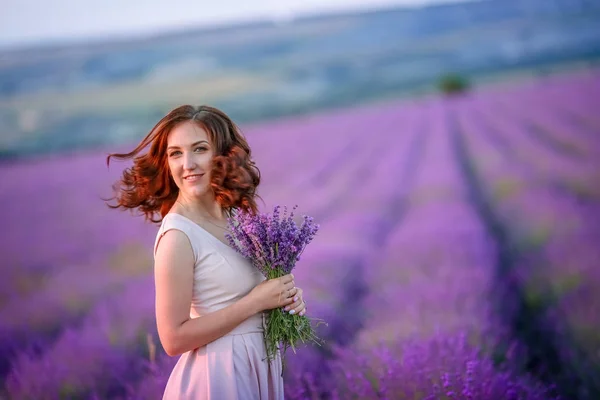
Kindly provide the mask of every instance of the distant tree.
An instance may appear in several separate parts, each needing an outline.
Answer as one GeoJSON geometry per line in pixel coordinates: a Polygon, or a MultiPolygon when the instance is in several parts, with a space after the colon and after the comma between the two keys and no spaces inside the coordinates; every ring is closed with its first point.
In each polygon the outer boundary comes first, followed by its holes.
{"type": "Polygon", "coordinates": [[[470,87],[469,83],[466,77],[460,75],[455,73],[449,73],[440,77],[438,83],[438,89],[443,93],[447,95],[453,95],[462,93],[467,91],[470,87]]]}

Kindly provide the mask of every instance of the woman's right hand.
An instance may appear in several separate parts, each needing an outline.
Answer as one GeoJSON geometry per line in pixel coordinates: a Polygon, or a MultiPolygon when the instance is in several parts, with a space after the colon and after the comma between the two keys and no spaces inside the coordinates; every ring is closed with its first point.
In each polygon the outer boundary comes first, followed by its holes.
{"type": "Polygon", "coordinates": [[[279,278],[269,279],[265,280],[252,289],[252,291],[247,295],[252,298],[252,302],[258,307],[258,312],[286,306],[293,303],[297,290],[295,287],[294,277],[292,273],[279,278]]]}

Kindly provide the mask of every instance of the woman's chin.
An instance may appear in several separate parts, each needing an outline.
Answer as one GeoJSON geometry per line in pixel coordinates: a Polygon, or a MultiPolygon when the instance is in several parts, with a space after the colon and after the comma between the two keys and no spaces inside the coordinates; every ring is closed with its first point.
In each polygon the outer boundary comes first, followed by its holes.
{"type": "Polygon", "coordinates": [[[207,188],[203,187],[195,187],[191,188],[187,188],[186,192],[189,196],[190,197],[196,199],[200,199],[204,198],[207,194],[208,193],[207,188]]]}

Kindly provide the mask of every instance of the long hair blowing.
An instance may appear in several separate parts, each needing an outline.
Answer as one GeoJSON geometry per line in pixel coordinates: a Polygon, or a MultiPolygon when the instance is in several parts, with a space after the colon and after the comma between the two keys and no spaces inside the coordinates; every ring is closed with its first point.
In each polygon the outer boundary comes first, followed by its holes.
{"type": "Polygon", "coordinates": [[[143,140],[130,153],[112,153],[107,156],[106,162],[109,167],[111,157],[122,160],[133,159],[133,166],[125,169],[121,178],[113,185],[114,197],[108,200],[116,200],[116,204],[107,204],[110,208],[137,209],[150,221],[160,223],[176,201],[179,190],[169,170],[166,147],[168,135],[177,125],[186,121],[194,121],[207,132],[216,153],[213,158],[210,183],[216,200],[229,215],[235,208],[254,213],[257,212],[256,197],[256,189],[260,182],[260,172],[251,157],[251,150],[240,130],[224,112],[206,105],[196,107],[189,105],[183,105],[172,110],[157,123],[143,140]],[[151,149],[145,154],[140,154],[149,144],[151,149]]]}

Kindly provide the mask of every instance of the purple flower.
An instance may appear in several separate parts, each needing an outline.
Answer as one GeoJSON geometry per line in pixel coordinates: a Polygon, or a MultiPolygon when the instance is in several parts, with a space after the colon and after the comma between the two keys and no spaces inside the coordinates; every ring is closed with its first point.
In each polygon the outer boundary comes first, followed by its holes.
{"type": "MultiPolygon", "coordinates": [[[[225,236],[233,248],[245,257],[268,279],[277,278],[291,273],[305,248],[314,238],[319,228],[310,216],[303,216],[303,222],[299,228],[294,220],[294,212],[298,206],[296,204],[288,215],[288,206],[284,206],[283,216],[280,212],[280,206],[275,206],[272,214],[260,213],[254,214],[242,211],[236,212],[228,221],[230,233],[225,236]]],[[[320,340],[315,334],[308,317],[297,315],[291,315],[279,309],[268,310],[265,331],[265,338],[268,360],[272,359],[280,348],[279,344],[283,343],[283,355],[289,346],[294,350],[298,341],[305,342],[310,341],[319,344],[320,340]]]]}
{"type": "Polygon", "coordinates": [[[254,266],[258,268],[265,277],[274,279],[273,269],[279,269],[283,275],[288,274],[293,270],[307,244],[313,240],[320,227],[308,216],[303,216],[303,222],[299,228],[294,220],[294,211],[299,206],[295,205],[289,214],[286,205],[282,216],[280,212],[280,206],[275,206],[272,214],[259,213],[255,214],[239,211],[228,220],[231,234],[226,235],[231,246],[251,261],[254,266]]]}

